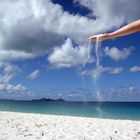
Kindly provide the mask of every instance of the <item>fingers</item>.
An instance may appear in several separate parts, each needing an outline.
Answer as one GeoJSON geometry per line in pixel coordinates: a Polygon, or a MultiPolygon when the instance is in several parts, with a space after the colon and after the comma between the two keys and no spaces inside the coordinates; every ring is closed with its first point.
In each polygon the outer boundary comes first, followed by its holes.
{"type": "Polygon", "coordinates": [[[91,36],[87,39],[90,40],[96,40],[99,39],[97,40],[102,41],[108,38],[106,37],[109,35],[105,34],[100,34],[98,35],[91,36]]]}
{"type": "Polygon", "coordinates": [[[87,39],[89,40],[96,40],[97,37],[96,36],[92,36],[87,39]]]}
{"type": "Polygon", "coordinates": [[[100,41],[104,35],[103,34],[99,34],[97,35],[91,36],[87,39],[90,40],[97,40],[97,37],[100,41]]]}

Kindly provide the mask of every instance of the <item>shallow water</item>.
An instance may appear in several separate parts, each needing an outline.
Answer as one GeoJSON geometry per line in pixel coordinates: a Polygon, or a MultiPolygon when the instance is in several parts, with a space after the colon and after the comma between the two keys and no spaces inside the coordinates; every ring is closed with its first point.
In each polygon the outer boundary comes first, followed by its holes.
{"type": "Polygon", "coordinates": [[[102,102],[104,103],[99,102],[95,103],[83,102],[73,102],[55,101],[0,101],[0,111],[4,111],[23,112],[30,113],[45,114],[64,115],[74,116],[91,117],[101,118],[118,119],[136,120],[140,120],[140,102],[102,102]]]}

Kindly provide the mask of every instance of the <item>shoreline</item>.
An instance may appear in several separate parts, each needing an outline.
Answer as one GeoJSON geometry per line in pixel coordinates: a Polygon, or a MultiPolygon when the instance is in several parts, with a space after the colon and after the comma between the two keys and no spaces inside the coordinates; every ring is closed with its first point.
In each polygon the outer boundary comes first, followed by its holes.
{"type": "Polygon", "coordinates": [[[44,114],[24,113],[18,112],[12,112],[0,111],[0,140],[13,140],[17,139],[24,140],[72,140],[70,139],[77,140],[119,140],[117,139],[125,140],[129,140],[127,139],[134,140],[132,139],[139,140],[140,138],[140,121],[128,120],[115,120],[111,119],[95,118],[82,117],[72,116],[52,115],[44,114]]]}

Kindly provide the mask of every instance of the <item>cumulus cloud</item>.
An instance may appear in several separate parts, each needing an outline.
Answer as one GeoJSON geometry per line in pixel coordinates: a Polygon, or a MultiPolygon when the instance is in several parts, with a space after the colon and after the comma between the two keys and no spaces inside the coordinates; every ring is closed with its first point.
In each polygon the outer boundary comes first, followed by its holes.
{"type": "Polygon", "coordinates": [[[8,93],[6,92],[11,93],[19,93],[19,94],[23,92],[27,91],[25,87],[20,84],[14,85],[13,85],[9,83],[5,83],[7,84],[0,83],[0,93],[3,92],[8,93]]]}
{"type": "Polygon", "coordinates": [[[106,2],[103,1],[105,0],[97,0],[99,1],[93,0],[74,0],[75,2],[76,3],[86,7],[92,10],[92,16],[95,16],[97,19],[98,20],[102,21],[102,26],[107,26],[107,22],[109,27],[109,25],[119,25],[123,22],[127,22],[127,23],[140,18],[140,14],[139,16],[140,11],[139,7],[140,5],[140,1],[138,0],[132,0],[134,1],[128,0],[120,0],[114,1],[110,0],[106,0],[106,2]]]}
{"type": "Polygon", "coordinates": [[[131,67],[129,71],[132,72],[140,72],[140,66],[133,66],[132,69],[131,67]]]}
{"type": "Polygon", "coordinates": [[[140,7],[139,9],[140,4],[139,0],[130,1],[124,0],[120,0],[116,1],[108,0],[105,2],[102,0],[95,1],[89,0],[75,0],[93,11],[90,13],[91,17],[97,17],[95,18],[90,18],[87,16],[74,15],[64,11],[62,6],[58,4],[54,4],[51,0],[29,0],[31,1],[25,0],[16,1],[11,0],[0,1],[1,8],[0,9],[0,14],[1,18],[0,23],[0,52],[2,52],[2,57],[1,55],[0,60],[18,59],[33,58],[48,52],[51,48],[62,46],[66,37],[68,37],[75,41],[80,46],[89,35],[104,32],[110,30],[115,27],[115,28],[125,23],[125,22],[129,22],[134,20],[140,18],[140,7]],[[10,52],[13,54],[10,56],[10,52]]]}
{"type": "Polygon", "coordinates": [[[91,77],[96,78],[99,74],[103,73],[114,74],[118,74],[122,72],[123,70],[123,68],[121,67],[115,67],[117,68],[109,67],[105,67],[101,66],[97,69],[87,70],[82,71],[80,74],[82,76],[93,76],[91,77]]]}
{"type": "Polygon", "coordinates": [[[28,92],[25,86],[21,85],[20,83],[15,85],[11,84],[11,80],[13,80],[17,75],[19,71],[18,67],[7,62],[0,62],[0,93],[23,93],[28,92]]]}
{"type": "Polygon", "coordinates": [[[17,52],[23,53],[27,53],[27,55],[20,55],[20,57],[27,58],[32,58],[33,56],[37,56],[46,53],[50,49],[57,46],[61,46],[64,42],[65,36],[68,36],[72,38],[80,41],[83,36],[87,35],[87,32],[89,35],[90,30],[91,29],[87,28],[85,33],[85,30],[80,30],[86,26],[87,25],[92,26],[92,21],[85,17],[82,17],[78,15],[72,15],[67,12],[63,11],[63,7],[57,4],[53,4],[50,0],[43,0],[39,1],[35,0],[27,1],[29,0],[13,1],[8,0],[6,1],[2,1],[0,2],[1,6],[0,12],[1,18],[0,25],[1,23],[0,32],[0,49],[4,52],[3,55],[2,59],[8,59],[7,55],[10,54],[5,52],[7,51],[11,51],[15,54],[10,59],[15,58],[13,59],[19,58],[19,56],[17,52]],[[10,10],[5,10],[5,9],[9,9],[10,10]]]}
{"type": "Polygon", "coordinates": [[[62,68],[66,67],[66,68],[74,66],[80,65],[82,64],[83,66],[86,62],[87,63],[93,62],[93,58],[91,57],[90,50],[91,48],[86,47],[88,46],[79,46],[74,48],[71,39],[68,38],[62,46],[60,49],[60,47],[54,48],[53,52],[49,55],[48,60],[51,65],[53,65],[54,68],[62,68]]]}
{"type": "Polygon", "coordinates": [[[27,78],[31,80],[35,79],[39,76],[40,72],[38,69],[34,71],[27,77],[27,78]]]}
{"type": "Polygon", "coordinates": [[[127,58],[131,53],[133,49],[131,46],[131,48],[127,48],[119,49],[115,47],[109,48],[110,47],[106,47],[104,50],[106,56],[108,56],[114,60],[117,61],[123,60],[127,58]]]}

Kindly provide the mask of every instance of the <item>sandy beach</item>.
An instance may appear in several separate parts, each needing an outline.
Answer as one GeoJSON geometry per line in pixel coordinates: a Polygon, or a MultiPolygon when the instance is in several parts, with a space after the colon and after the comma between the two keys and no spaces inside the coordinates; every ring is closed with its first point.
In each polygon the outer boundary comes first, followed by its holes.
{"type": "Polygon", "coordinates": [[[4,112],[0,111],[0,140],[140,140],[140,121],[122,120],[102,119],[94,118],[78,117],[66,116],[46,115],[34,114],[26,113],[4,112]]]}

